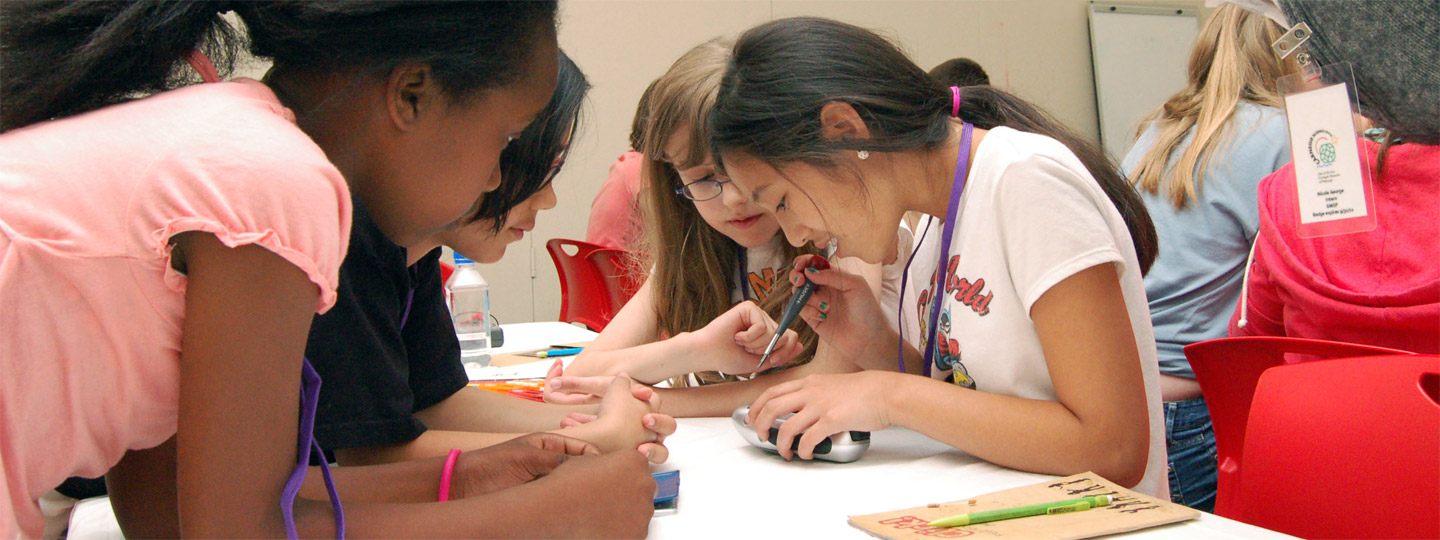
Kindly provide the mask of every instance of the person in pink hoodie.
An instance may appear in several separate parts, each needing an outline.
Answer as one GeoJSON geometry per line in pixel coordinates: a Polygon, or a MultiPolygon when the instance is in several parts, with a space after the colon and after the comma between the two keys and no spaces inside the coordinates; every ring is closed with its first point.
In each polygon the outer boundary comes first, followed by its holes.
{"type": "Polygon", "coordinates": [[[1365,5],[1286,0],[1280,3],[1290,21],[1308,21],[1317,37],[1309,46],[1321,66],[1344,60],[1352,61],[1363,112],[1385,130],[1378,142],[1360,139],[1360,151],[1368,156],[1372,172],[1377,227],[1372,231],[1304,239],[1297,234],[1296,185],[1293,163],[1264,178],[1259,187],[1260,229],[1244,293],[1230,324],[1230,336],[1274,335],[1321,339],[1374,345],[1425,353],[1440,353],[1440,145],[1440,113],[1440,76],[1432,62],[1418,62],[1421,51],[1435,50],[1440,14],[1426,10],[1413,11],[1365,5]],[[1402,16],[1415,24],[1399,24],[1402,16]]]}
{"type": "Polygon", "coordinates": [[[630,149],[620,155],[616,162],[610,167],[609,173],[592,203],[586,238],[587,242],[609,248],[635,251],[644,233],[644,227],[639,202],[644,183],[641,176],[645,157],[639,150],[643,142],[648,99],[654,86],[653,81],[640,98],[629,139],[630,149]]]}

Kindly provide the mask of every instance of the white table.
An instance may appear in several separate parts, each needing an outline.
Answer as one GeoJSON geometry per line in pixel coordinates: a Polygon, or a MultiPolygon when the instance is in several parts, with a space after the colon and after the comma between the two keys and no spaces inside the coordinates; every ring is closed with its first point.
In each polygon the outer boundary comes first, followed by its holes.
{"type": "MultiPolygon", "coordinates": [[[[748,445],[735,430],[729,418],[679,419],[679,430],[666,441],[672,453],[669,461],[655,470],[681,470],[681,479],[678,513],[652,519],[650,539],[865,539],[871,536],[848,525],[847,517],[956,500],[1044,481],[1055,477],[1012,470],[984,462],[910,430],[894,428],[872,434],[872,445],[863,458],[855,463],[788,462],[748,445]]],[[[1292,537],[1203,512],[1200,519],[1124,534],[1116,537],[1154,539],[1288,539],[1292,537]]],[[[106,498],[83,500],[72,516],[72,540],[123,540],[106,498]]]]}
{"type": "MultiPolygon", "coordinates": [[[[561,322],[534,322],[501,325],[504,332],[504,345],[491,351],[493,355],[525,352],[544,349],[552,345],[592,341],[599,335],[585,328],[561,322]]],[[[491,366],[482,368],[469,364],[465,365],[469,380],[502,380],[522,378],[543,378],[552,362],[547,361],[505,367],[491,366]]],[[[566,366],[574,357],[563,357],[566,366]]]]}
{"type": "MultiPolygon", "coordinates": [[[[777,456],[749,446],[736,431],[730,418],[680,419],[678,432],[667,440],[671,460],[655,469],[682,471],[678,513],[653,519],[649,537],[661,539],[812,538],[870,538],[867,534],[848,525],[847,517],[963,499],[1056,478],[1003,468],[975,458],[912,431],[897,427],[873,434],[871,446],[862,460],[847,464],[796,461],[787,463],[777,456]]],[[[1202,512],[1201,519],[1130,533],[1126,537],[1162,539],[1293,538],[1285,535],[1202,512]]],[[[562,322],[505,324],[506,344],[497,353],[536,349],[557,343],[588,341],[597,334],[562,322]]],[[[71,515],[72,540],[123,540],[107,498],[83,500],[71,515]]],[[[485,378],[542,377],[550,361],[517,366],[470,369],[471,380],[485,378]]]]}
{"type": "MultiPolygon", "coordinates": [[[[847,524],[848,517],[962,499],[1057,478],[1052,476],[1020,472],[984,462],[908,429],[893,428],[872,434],[871,446],[862,460],[846,464],[788,461],[748,445],[737,433],[730,418],[679,419],[679,429],[667,442],[671,452],[670,460],[656,470],[680,469],[680,494],[677,514],[653,518],[649,537],[661,539],[812,538],[872,538],[847,524]]],[[[1200,519],[1121,535],[1128,538],[1167,539],[1288,538],[1292,537],[1203,512],[1200,519]]]]}

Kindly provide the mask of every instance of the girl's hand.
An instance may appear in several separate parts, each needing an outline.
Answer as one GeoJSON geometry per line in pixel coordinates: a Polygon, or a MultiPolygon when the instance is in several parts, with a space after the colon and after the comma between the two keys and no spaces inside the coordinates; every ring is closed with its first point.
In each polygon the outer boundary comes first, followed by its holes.
{"type": "Polygon", "coordinates": [[[729,374],[749,374],[783,365],[804,351],[795,330],[787,330],[782,336],[775,349],[763,365],[759,364],[761,357],[776,333],[778,325],[757,303],[746,301],[738,304],[699,330],[691,333],[686,337],[695,353],[690,356],[696,361],[687,372],[714,370],[729,374]]]}
{"type": "Polygon", "coordinates": [[[674,417],[659,413],[659,397],[649,387],[634,384],[626,375],[622,374],[612,380],[595,419],[586,426],[595,430],[590,439],[594,441],[606,452],[627,449],[637,450],[653,463],[662,463],[668,459],[668,450],[663,444],[665,438],[674,432],[677,426],[674,417]],[[638,393],[646,394],[646,400],[639,399],[638,393]],[[635,386],[642,387],[643,391],[637,390],[635,386]]]}
{"type": "Polygon", "coordinates": [[[593,444],[577,439],[551,433],[532,433],[501,444],[463,453],[457,459],[454,470],[450,498],[457,499],[485,494],[523,484],[544,476],[573,456],[600,454],[599,449],[593,444]]]}
{"type": "MultiPolygon", "coordinates": [[[[564,367],[561,360],[557,359],[548,370],[543,395],[545,402],[557,404],[570,405],[596,404],[601,402],[615,376],[608,375],[583,377],[562,375],[564,367]]],[[[648,386],[636,383],[632,385],[631,390],[636,399],[647,401],[653,396],[653,390],[648,386]]]]}
{"type": "Polygon", "coordinates": [[[878,431],[890,425],[886,394],[894,373],[868,371],[856,373],[827,375],[811,375],[799,380],[791,381],[771,387],[752,403],[747,419],[754,428],[762,441],[769,438],[769,429],[777,418],[789,413],[795,413],[783,425],[778,432],[775,445],[786,460],[793,458],[791,448],[794,437],[800,436],[797,453],[801,459],[812,460],[815,446],[829,436],[844,431],[878,431]]]}
{"type": "Polygon", "coordinates": [[[796,258],[789,276],[792,286],[799,288],[807,278],[818,286],[800,313],[800,317],[816,331],[817,335],[833,349],[845,353],[847,358],[858,363],[858,359],[879,354],[894,356],[896,351],[870,351],[876,344],[893,342],[884,338],[886,333],[892,334],[887,317],[864,278],[837,268],[822,269],[810,267],[812,255],[803,255],[796,258]]]}
{"type": "Polygon", "coordinates": [[[561,428],[565,428],[577,426],[589,423],[594,421],[599,417],[595,415],[576,412],[573,412],[562,419],[560,424],[561,428]]]}

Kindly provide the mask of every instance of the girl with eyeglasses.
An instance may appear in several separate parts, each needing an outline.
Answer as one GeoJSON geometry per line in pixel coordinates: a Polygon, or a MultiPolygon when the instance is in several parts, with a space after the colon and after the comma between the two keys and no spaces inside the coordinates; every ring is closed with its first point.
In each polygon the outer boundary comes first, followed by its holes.
{"type": "Polygon", "coordinates": [[[842,362],[826,360],[744,381],[757,372],[832,357],[811,331],[796,325],[784,335],[766,364],[759,366],[760,357],[776,332],[776,323],[793,290],[786,276],[796,257],[819,252],[813,247],[792,247],[781,234],[779,223],[719,173],[709,155],[708,118],[734,40],[717,38],[691,49],[651,86],[642,151],[647,158],[642,175],[648,186],[643,201],[651,276],[597,338],[562,374],[557,361],[545,391],[549,401],[563,403],[591,402],[604,392],[609,377],[623,372],[641,382],[654,383],[674,378],[672,386],[701,386],[662,392],[662,411],[677,416],[724,416],[753,399],[769,385],[813,371],[853,370],[842,362]]]}

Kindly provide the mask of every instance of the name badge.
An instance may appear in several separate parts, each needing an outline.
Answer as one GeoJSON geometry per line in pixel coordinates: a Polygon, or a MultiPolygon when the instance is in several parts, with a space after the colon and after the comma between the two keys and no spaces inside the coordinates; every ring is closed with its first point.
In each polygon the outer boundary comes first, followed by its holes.
{"type": "Polygon", "coordinates": [[[1369,231],[1376,227],[1375,209],[1371,186],[1369,158],[1359,152],[1348,82],[1349,64],[1324,67],[1317,71],[1282,78],[1280,86],[1284,96],[1297,189],[1298,235],[1305,238],[1369,231]]]}

